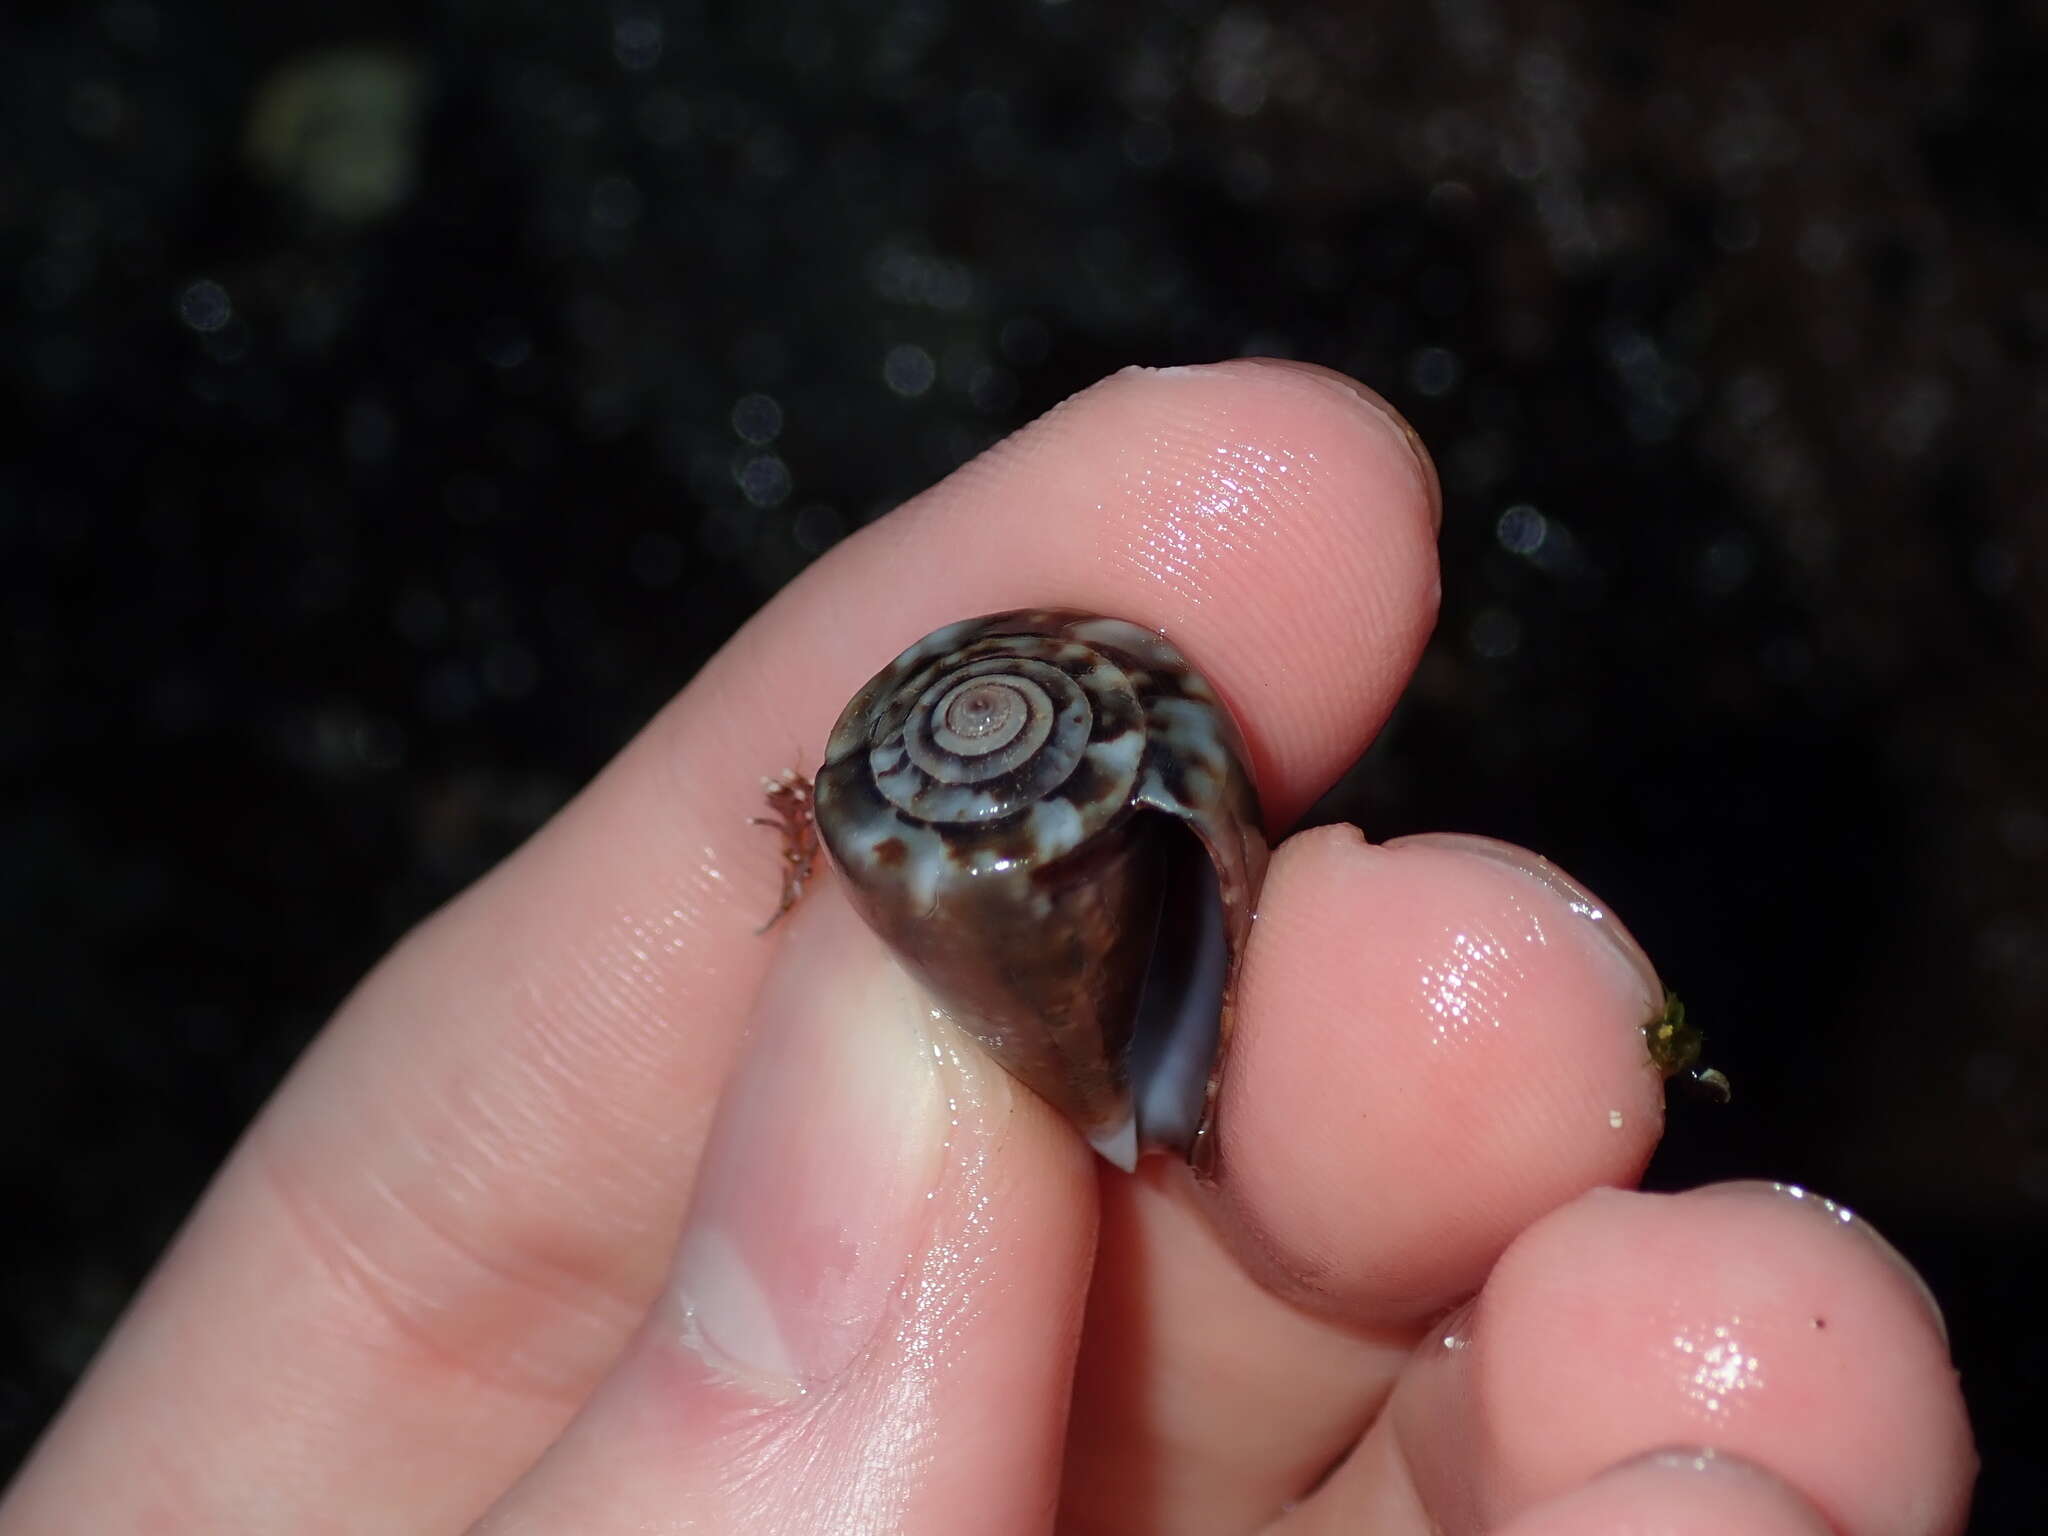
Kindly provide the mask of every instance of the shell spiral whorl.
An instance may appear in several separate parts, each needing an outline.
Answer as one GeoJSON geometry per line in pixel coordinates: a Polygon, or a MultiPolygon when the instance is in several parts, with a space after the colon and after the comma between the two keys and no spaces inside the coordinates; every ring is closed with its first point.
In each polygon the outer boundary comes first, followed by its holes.
{"type": "Polygon", "coordinates": [[[1062,610],[1026,610],[952,624],[910,647],[856,695],[835,725],[815,788],[819,832],[863,916],[992,1053],[1121,1162],[1150,1143],[1191,1153],[1212,1092],[1233,978],[1267,854],[1240,737],[1213,690],[1161,636],[1130,623],[1062,610]],[[1193,926],[1227,949],[1227,959],[1211,966],[1202,1060],[1194,1108],[1149,1115],[1141,1097],[1155,1057],[1140,1039],[1170,965],[1203,970],[1194,952],[1157,965],[1167,929],[1193,926]],[[1200,920],[1183,892],[1206,892],[1218,916],[1200,920]]]}
{"type": "MultiPolygon", "coordinates": [[[[912,676],[904,677],[871,732],[868,766],[877,790],[897,810],[928,825],[994,823],[1027,812],[1053,795],[1107,807],[1127,797],[1137,766],[1144,714],[1131,678],[1114,662],[1078,642],[1031,634],[1002,634],[932,658],[912,676]]],[[[1059,850],[1047,845],[1040,853],[1055,856],[1059,850]]]]}

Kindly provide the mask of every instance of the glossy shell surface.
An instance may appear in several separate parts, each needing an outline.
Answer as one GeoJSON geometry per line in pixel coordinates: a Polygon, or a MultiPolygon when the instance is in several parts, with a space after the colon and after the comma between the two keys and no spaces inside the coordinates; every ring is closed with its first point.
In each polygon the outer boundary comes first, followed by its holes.
{"type": "Polygon", "coordinates": [[[956,1020],[1015,1075],[1059,1109],[1111,1160],[1128,1167],[1144,1149],[1168,1148],[1203,1166],[1214,1143],[1208,1132],[1229,1031],[1232,995],[1268,853],[1242,739],[1214,690],[1162,636],[1129,622],[1063,610],[1023,610],[960,622],[928,635],[881,671],[844,709],[815,784],[817,827],[859,910],[956,1020]]]}

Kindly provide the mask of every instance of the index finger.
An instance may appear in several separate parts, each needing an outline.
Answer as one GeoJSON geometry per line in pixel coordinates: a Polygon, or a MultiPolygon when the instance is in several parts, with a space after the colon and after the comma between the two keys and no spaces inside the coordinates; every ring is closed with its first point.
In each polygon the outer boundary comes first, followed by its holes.
{"type": "Polygon", "coordinates": [[[16,1488],[6,1511],[38,1528],[121,1529],[151,1517],[205,1530],[289,1526],[313,1519],[424,1531],[464,1525],[551,1440],[607,1366],[659,1287],[719,1089],[775,946],[752,937],[776,894],[773,840],[746,825],[763,777],[817,747],[845,697],[909,640],[964,615],[1046,603],[1095,609],[1165,630],[1206,671],[1242,721],[1276,830],[1356,755],[1390,707],[1435,617],[1434,480],[1405,426],[1347,380],[1294,366],[1235,364],[1119,374],[1059,408],[824,558],[765,609],[585,792],[501,868],[414,933],[357,991],[264,1113],[16,1488]]]}

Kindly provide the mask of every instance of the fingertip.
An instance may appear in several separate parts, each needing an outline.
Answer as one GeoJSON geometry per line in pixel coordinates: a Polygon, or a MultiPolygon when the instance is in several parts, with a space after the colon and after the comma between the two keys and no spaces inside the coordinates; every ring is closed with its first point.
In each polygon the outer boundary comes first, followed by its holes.
{"type": "Polygon", "coordinates": [[[1262,1265],[1271,1284],[1317,1310],[1376,1327],[1417,1321],[1475,1290],[1515,1233],[1593,1185],[1634,1181],[1662,1130],[1662,1086],[1649,1067],[1639,1029],[1648,1005],[1640,978],[1558,892],[1496,863],[1433,847],[1373,847],[1352,828],[1322,828],[1289,840],[1274,856],[1243,981],[1238,1029],[1218,1123],[1222,1140],[1220,1197],[1250,1261],[1262,1265]]]}
{"type": "Polygon", "coordinates": [[[1334,375],[1237,360],[1189,367],[1125,371],[1105,381],[1029,450],[1033,483],[1046,505],[1045,532],[1059,532],[1061,485],[1087,466],[1091,511],[1078,535],[1092,547],[1092,570],[1069,585],[1062,600],[1113,612],[1166,631],[1208,675],[1245,729],[1270,826],[1285,827],[1361,751],[1403,690],[1435,620],[1441,593],[1431,512],[1434,478],[1405,425],[1334,375]]]}
{"type": "Polygon", "coordinates": [[[1786,1201],[1594,1191],[1536,1223],[1502,1257],[1469,1318],[1411,1372],[1396,1403],[1396,1423],[1433,1509],[1475,1507],[1483,1518],[1559,1495],[1619,1460],[1661,1445],[1699,1441],[1770,1467],[1842,1529],[1913,1536],[1961,1528],[1976,1461],[1955,1374],[1927,1310],[1869,1245],[1786,1201]]]}
{"type": "Polygon", "coordinates": [[[1824,1231],[1841,1234],[1840,1240],[1859,1246],[1865,1255],[1876,1260],[1920,1307],[1945,1349],[1949,1342],[1948,1327],[1939,1300],[1920,1272],[1875,1226],[1847,1206],[1800,1185],[1764,1180],[1740,1180],[1718,1183],[1683,1192],[1678,1198],[1694,1204],[1718,1201],[1748,1202],[1774,1212],[1789,1210],[1803,1213],[1824,1231]]]}
{"type": "Polygon", "coordinates": [[[1600,942],[1587,946],[1619,962],[1628,975],[1616,978],[1617,987],[1631,993],[1642,1018],[1648,1018],[1665,996],[1665,988],[1651,958],[1608,904],[1548,858],[1532,850],[1498,839],[1470,833],[1427,832],[1390,839],[1385,846],[1391,849],[1423,849],[1480,860],[1491,867],[1533,881],[1553,898],[1560,911],[1576,920],[1566,931],[1573,940],[1595,939],[1600,942]]]}
{"type": "Polygon", "coordinates": [[[1441,482],[1434,461],[1422,437],[1399,410],[1382,394],[1350,375],[1322,365],[1294,359],[1258,357],[1239,360],[1242,365],[1257,368],[1287,371],[1314,381],[1353,402],[1364,406],[1369,414],[1392,429],[1393,434],[1412,459],[1432,532],[1441,531],[1443,508],[1441,482]]]}

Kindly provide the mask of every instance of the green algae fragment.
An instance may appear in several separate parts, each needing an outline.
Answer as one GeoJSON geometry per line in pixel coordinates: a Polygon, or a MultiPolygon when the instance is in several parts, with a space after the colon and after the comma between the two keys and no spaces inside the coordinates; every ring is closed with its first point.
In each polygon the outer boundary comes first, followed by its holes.
{"type": "Polygon", "coordinates": [[[1675,993],[1667,990],[1661,1010],[1642,1026],[1651,1062],[1666,1080],[1681,1076],[1698,1096],[1725,1103],[1731,1096],[1729,1080],[1716,1068],[1701,1068],[1697,1065],[1703,1046],[1703,1035],[1697,1026],[1688,1022],[1685,1005],[1675,993]]]}

